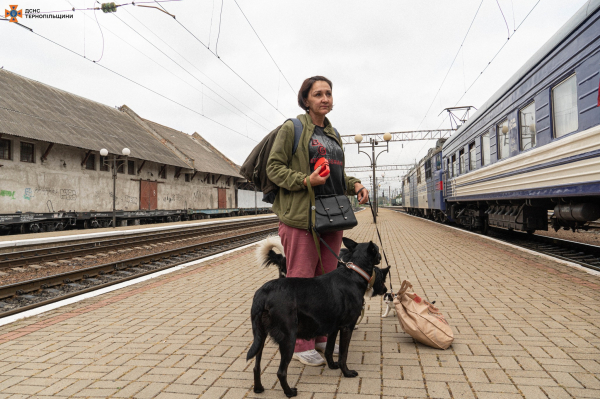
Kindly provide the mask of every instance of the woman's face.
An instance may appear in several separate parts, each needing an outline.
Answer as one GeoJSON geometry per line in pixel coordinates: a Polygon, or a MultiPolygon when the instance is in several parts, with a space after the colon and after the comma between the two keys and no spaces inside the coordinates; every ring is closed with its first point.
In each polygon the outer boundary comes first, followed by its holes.
{"type": "Polygon", "coordinates": [[[305,101],[309,109],[309,111],[316,115],[324,116],[330,112],[333,105],[332,92],[331,88],[327,82],[323,81],[316,81],[312,86],[305,101]]]}

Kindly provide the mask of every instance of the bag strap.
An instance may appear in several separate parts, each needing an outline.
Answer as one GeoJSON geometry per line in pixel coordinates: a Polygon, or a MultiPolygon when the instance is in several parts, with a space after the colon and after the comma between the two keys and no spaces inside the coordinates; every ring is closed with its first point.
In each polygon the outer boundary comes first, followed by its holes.
{"type": "Polygon", "coordinates": [[[408,280],[404,280],[401,285],[401,287],[399,291],[396,295],[399,296],[403,295],[408,289],[413,287],[411,283],[408,280]]]}
{"type": "Polygon", "coordinates": [[[295,154],[296,151],[298,147],[299,143],[303,130],[303,126],[300,120],[296,118],[288,118],[290,119],[287,119],[292,121],[294,126],[294,139],[292,155],[295,154]]]}
{"type": "Polygon", "coordinates": [[[309,194],[310,201],[309,212],[309,229],[313,237],[318,255],[319,259],[319,263],[321,267],[322,275],[326,274],[324,268],[322,261],[321,252],[319,241],[320,240],[328,247],[333,254],[337,257],[316,231],[315,227],[316,221],[316,214],[315,197],[313,189],[310,182],[310,176],[306,176],[306,182],[309,194]]]}
{"type": "MultiPolygon", "coordinates": [[[[390,267],[389,263],[388,262],[387,257],[384,250],[380,233],[377,226],[377,223],[375,223],[376,230],[381,247],[384,257],[386,264],[386,266],[390,267]]],[[[374,220],[376,220],[374,211],[371,200],[370,202],[369,200],[369,205],[374,218],[374,220]]],[[[390,292],[394,293],[393,292],[392,281],[391,274],[390,276],[390,292]]]]}

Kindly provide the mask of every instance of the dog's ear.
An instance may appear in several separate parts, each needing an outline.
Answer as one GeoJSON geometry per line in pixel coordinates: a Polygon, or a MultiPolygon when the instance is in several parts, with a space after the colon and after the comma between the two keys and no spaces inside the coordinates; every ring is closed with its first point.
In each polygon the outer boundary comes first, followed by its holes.
{"type": "Polygon", "coordinates": [[[354,250],[358,244],[354,241],[346,237],[343,237],[342,240],[346,248],[351,251],[355,251],[354,250]]]}
{"type": "Polygon", "coordinates": [[[371,240],[369,243],[368,250],[370,254],[375,255],[379,253],[378,246],[374,243],[371,240]]]}

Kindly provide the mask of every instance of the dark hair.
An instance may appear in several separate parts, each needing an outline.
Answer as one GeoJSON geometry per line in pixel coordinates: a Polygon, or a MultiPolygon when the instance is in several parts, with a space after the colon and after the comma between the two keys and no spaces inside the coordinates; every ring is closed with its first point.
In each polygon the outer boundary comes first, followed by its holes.
{"type": "Polygon", "coordinates": [[[323,81],[328,83],[332,90],[332,82],[324,76],[315,76],[305,79],[298,93],[298,104],[303,110],[307,111],[310,109],[305,105],[305,101],[308,97],[309,92],[315,82],[319,81],[323,81]]]}

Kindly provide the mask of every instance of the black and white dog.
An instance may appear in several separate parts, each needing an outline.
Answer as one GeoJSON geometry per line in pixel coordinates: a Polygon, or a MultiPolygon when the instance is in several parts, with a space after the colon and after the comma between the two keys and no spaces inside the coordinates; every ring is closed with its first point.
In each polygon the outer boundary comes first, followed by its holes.
{"type": "MultiPolygon", "coordinates": [[[[342,259],[349,265],[339,264],[337,269],[324,275],[312,278],[281,278],[269,281],[256,291],[251,310],[251,317],[254,341],[247,355],[247,360],[256,357],[254,372],[254,392],[259,393],[264,391],[261,381],[261,369],[260,362],[265,341],[268,335],[279,345],[281,360],[277,375],[286,396],[292,397],[297,395],[297,390],[289,386],[287,380],[287,369],[292,357],[296,339],[310,339],[320,336],[328,336],[324,355],[330,369],[340,369],[345,377],[354,377],[359,374],[347,367],[348,350],[353,330],[362,310],[363,296],[371,297],[384,294],[387,290],[385,283],[389,268],[383,270],[376,267],[382,259],[377,245],[372,242],[359,244],[345,237],[343,241],[346,247],[342,259]],[[340,335],[340,344],[338,362],[334,362],[333,353],[338,331],[340,335]]],[[[277,246],[277,237],[268,239],[270,243],[263,243],[258,251],[261,263],[267,265],[273,264],[279,268],[280,277],[286,277],[285,256],[280,242],[277,246]],[[275,253],[274,248],[278,248],[281,254],[275,253]]]]}

